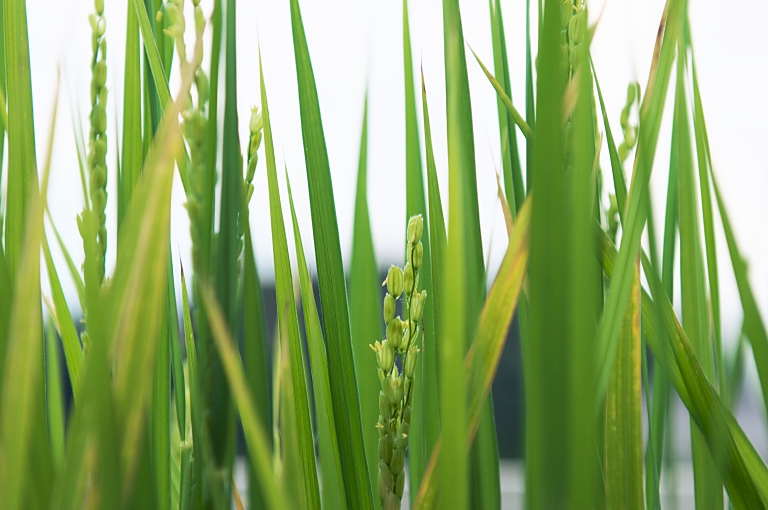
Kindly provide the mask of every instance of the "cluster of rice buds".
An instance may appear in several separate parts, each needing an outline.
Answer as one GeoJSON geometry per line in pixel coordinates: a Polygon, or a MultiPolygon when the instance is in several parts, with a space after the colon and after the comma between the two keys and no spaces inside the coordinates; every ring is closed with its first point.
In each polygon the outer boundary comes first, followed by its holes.
{"type": "MultiPolygon", "coordinates": [[[[561,68],[566,82],[570,82],[573,78],[587,52],[585,41],[587,24],[587,13],[583,0],[561,0],[561,56],[561,68]]],[[[572,160],[574,147],[572,121],[570,117],[566,121],[563,133],[563,149],[566,165],[570,166],[572,160]]]]}
{"type": "MultiPolygon", "coordinates": [[[[187,62],[186,47],[184,41],[186,26],[184,15],[184,0],[170,0],[165,6],[165,13],[169,18],[169,26],[164,30],[165,34],[174,39],[182,70],[185,65],[193,65],[195,69],[195,87],[197,102],[190,95],[186,107],[182,112],[182,130],[189,152],[189,176],[190,186],[188,190],[186,207],[190,218],[190,235],[192,242],[192,253],[194,274],[203,274],[203,240],[205,229],[203,202],[208,191],[213,183],[209,183],[209,173],[206,168],[204,151],[209,97],[209,81],[202,67],[202,53],[194,55],[191,63],[187,62]]],[[[199,0],[193,0],[195,27],[197,40],[195,47],[201,49],[200,39],[202,39],[205,26],[205,19],[199,0]]]]}
{"type": "MultiPolygon", "coordinates": [[[[243,183],[242,199],[243,209],[243,215],[247,210],[248,206],[254,191],[253,181],[255,174],[258,158],[257,152],[261,144],[262,139],[263,119],[258,107],[253,106],[251,110],[251,115],[249,125],[249,141],[247,153],[247,159],[246,174],[243,183]]],[[[238,253],[242,253],[244,244],[243,241],[246,225],[246,221],[239,221],[239,238],[238,253]]]]}
{"type": "Polygon", "coordinates": [[[630,122],[630,115],[635,104],[639,107],[641,94],[640,85],[637,81],[628,85],[626,102],[621,113],[620,122],[624,139],[617,150],[620,158],[622,162],[626,160],[630,152],[637,145],[638,126],[630,122]]]}
{"type": "Polygon", "coordinates": [[[379,394],[379,418],[376,426],[379,432],[379,457],[378,488],[383,510],[399,509],[405,482],[404,466],[411,416],[411,409],[415,375],[419,350],[416,345],[427,291],[418,291],[419,270],[423,261],[423,246],[421,240],[423,229],[423,219],[420,214],[410,219],[407,230],[406,264],[403,270],[396,266],[391,266],[385,282],[387,289],[383,310],[387,338],[371,346],[376,353],[381,390],[379,394]],[[403,296],[402,308],[406,321],[395,315],[397,301],[403,296]]]}
{"type": "MultiPolygon", "coordinates": [[[[106,132],[107,124],[107,115],[106,111],[107,97],[106,80],[107,82],[106,41],[104,37],[106,29],[106,21],[104,17],[104,0],[95,0],[95,12],[90,15],[89,19],[92,30],[91,95],[89,150],[87,162],[89,175],[89,193],[95,228],[97,252],[96,265],[99,281],[103,281],[105,273],[105,258],[107,242],[106,216],[105,212],[107,200],[107,168],[106,164],[107,142],[106,132]]],[[[78,226],[85,241],[91,230],[85,227],[85,214],[78,218],[78,226]]]]}

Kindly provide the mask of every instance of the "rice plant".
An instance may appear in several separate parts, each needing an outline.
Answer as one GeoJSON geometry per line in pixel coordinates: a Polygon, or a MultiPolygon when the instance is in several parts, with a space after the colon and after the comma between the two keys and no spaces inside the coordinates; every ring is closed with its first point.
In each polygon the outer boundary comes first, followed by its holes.
{"type": "Polygon", "coordinates": [[[675,468],[667,462],[673,391],[689,413],[696,508],[763,508],[768,506],[768,467],[734,416],[739,370],[730,370],[723,340],[715,229],[723,228],[744,314],[744,333],[757,367],[762,397],[768,408],[768,335],[713,167],[685,0],[666,0],[647,82],[629,84],[617,139],[589,50],[597,25],[588,25],[589,3],[583,0],[526,1],[525,90],[513,91],[501,0],[489,0],[492,68],[466,45],[458,0],[442,0],[446,125],[431,124],[425,76],[415,77],[407,0],[403,1],[405,183],[407,225],[402,228],[403,267],[392,265],[382,285],[373,244],[368,200],[368,105],[359,131],[344,134],[360,143],[351,265],[344,268],[323,118],[299,0],[285,2],[291,21],[308,197],[292,193],[288,170],[280,181],[268,92],[275,86],[257,48],[247,48],[248,62],[238,64],[236,0],[215,0],[209,13],[199,0],[127,1],[126,45],[120,46],[107,27],[103,0],[96,0],[91,17],[91,76],[88,139],[76,138],[84,208],[75,220],[82,238],[83,266],[78,268],[54,224],[64,220],[46,215],[56,112],[47,131],[34,128],[26,1],[2,2],[0,156],[7,146],[6,187],[0,202],[0,508],[312,509],[501,508],[499,438],[509,433],[496,425],[491,389],[508,336],[520,337],[525,397],[525,507],[533,509],[586,508],[662,508],[662,474],[675,468]],[[485,92],[497,100],[501,160],[497,194],[506,224],[505,256],[495,274],[484,259],[468,70],[475,65],[489,78],[485,92]],[[193,261],[175,280],[170,242],[171,197],[175,173],[183,184],[193,261]],[[251,228],[268,224],[272,235],[277,328],[271,336],[251,228]],[[648,180],[658,167],[669,173],[661,247],[657,246],[648,180]],[[125,90],[112,116],[107,83],[107,45],[125,53],[125,90]],[[238,111],[237,69],[259,64],[259,104],[249,112],[238,111]],[[316,299],[302,235],[312,235],[320,303],[316,299]],[[64,276],[74,282],[83,320],[74,317],[61,285],[64,276]],[[268,194],[269,218],[251,213],[253,192],[262,185],[268,194]],[[301,232],[294,204],[309,201],[312,232],[301,232]],[[447,168],[437,167],[433,139],[447,135],[447,168]],[[107,136],[121,118],[117,155],[107,154],[107,136]],[[250,116],[245,150],[237,127],[240,114],[250,116]],[[659,139],[664,114],[672,115],[672,139],[659,139]],[[671,146],[670,162],[654,161],[660,143],[671,146]],[[247,462],[245,484],[235,481],[241,458],[247,462]],[[44,144],[49,158],[38,165],[35,144],[44,144]],[[194,27],[194,47],[185,45],[187,26],[194,27]],[[116,249],[115,267],[107,267],[106,250],[116,249]],[[291,227],[286,225],[283,197],[289,199],[291,227]],[[64,254],[64,265],[53,259],[51,244],[64,254]],[[105,215],[118,211],[114,233],[105,215]],[[682,314],[671,306],[675,295],[681,296],[682,314]],[[117,194],[107,195],[107,182],[115,179],[117,194]],[[672,110],[663,108],[673,82],[672,110]],[[447,191],[437,181],[444,171],[448,176],[447,191]]]}

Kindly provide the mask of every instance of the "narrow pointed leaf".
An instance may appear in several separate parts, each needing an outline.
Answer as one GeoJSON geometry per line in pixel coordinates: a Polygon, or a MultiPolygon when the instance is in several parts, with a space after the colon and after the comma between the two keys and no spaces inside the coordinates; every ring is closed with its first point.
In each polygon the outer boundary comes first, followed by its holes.
{"type": "Polygon", "coordinates": [[[356,382],[346,289],[329,163],[314,76],[298,0],[291,0],[291,17],[297,75],[299,86],[299,98],[312,219],[325,336],[328,351],[333,353],[328,360],[334,415],[346,417],[336,422],[337,436],[341,438],[340,449],[346,496],[349,507],[364,510],[373,508],[373,500],[363,440],[359,393],[356,382]]]}

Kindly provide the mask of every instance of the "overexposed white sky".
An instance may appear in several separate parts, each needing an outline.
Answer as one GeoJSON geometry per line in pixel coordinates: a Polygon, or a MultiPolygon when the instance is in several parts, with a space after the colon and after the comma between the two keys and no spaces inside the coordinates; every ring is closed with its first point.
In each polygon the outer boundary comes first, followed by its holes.
{"type": "MultiPolygon", "coordinates": [[[[381,267],[401,260],[405,224],[404,163],[404,97],[402,51],[402,5],[400,1],[305,0],[301,3],[319,94],[332,171],[343,254],[349,262],[363,95],[369,84],[369,201],[376,253],[381,267]]],[[[764,146],[768,136],[768,97],[765,93],[767,55],[762,36],[768,5],[754,0],[738,2],[690,0],[690,18],[715,167],[742,251],[749,263],[751,280],[764,317],[768,317],[768,226],[768,177],[764,146]]],[[[89,93],[90,27],[87,20],[94,4],[85,0],[27,0],[36,128],[44,136],[50,123],[57,70],[62,69],[62,92],[49,197],[50,211],[76,263],[82,262],[82,246],[75,220],[83,205],[71,120],[76,114],[86,127],[89,93]]],[[[257,46],[260,40],[279,165],[286,163],[291,177],[303,236],[310,262],[314,257],[300,124],[288,0],[252,0],[238,3],[238,98],[242,143],[246,147],[250,106],[259,102],[257,46]]],[[[614,129],[618,131],[618,122],[628,83],[637,79],[644,88],[664,1],[599,0],[590,3],[592,21],[603,11],[592,51],[614,129]]],[[[483,239],[493,275],[503,255],[505,239],[503,220],[496,196],[495,170],[500,161],[495,93],[470,55],[468,61],[476,143],[477,177],[483,239]]],[[[423,64],[430,104],[436,160],[443,194],[447,195],[447,177],[441,0],[409,0],[415,75],[423,64]]],[[[109,75],[110,199],[107,219],[114,228],[116,191],[115,161],[116,100],[122,103],[125,20],[129,0],[106,0],[109,75]]],[[[515,104],[524,111],[525,1],[502,0],[515,104]]],[[[263,155],[254,182],[256,189],[251,204],[257,261],[264,280],[271,280],[273,267],[263,155]]],[[[488,1],[461,0],[465,39],[488,65],[492,63],[488,1]]],[[[722,233],[718,241],[725,340],[734,339],[741,326],[740,304],[722,233]]],[[[669,160],[670,116],[668,111],[663,125],[652,181],[656,224],[661,225],[669,160]]],[[[177,178],[173,192],[172,239],[173,253],[191,268],[188,222],[182,188],[177,178]]],[[[65,270],[59,270],[71,307],[77,309],[76,294],[65,270]]],[[[114,264],[114,234],[108,251],[108,267],[114,264]]],[[[36,144],[41,161],[46,141],[41,137],[36,144]]],[[[55,247],[54,254],[63,269],[63,260],[55,247]]],[[[672,104],[674,87],[670,87],[668,107],[672,104]]],[[[208,14],[212,2],[203,0],[208,14]]]]}

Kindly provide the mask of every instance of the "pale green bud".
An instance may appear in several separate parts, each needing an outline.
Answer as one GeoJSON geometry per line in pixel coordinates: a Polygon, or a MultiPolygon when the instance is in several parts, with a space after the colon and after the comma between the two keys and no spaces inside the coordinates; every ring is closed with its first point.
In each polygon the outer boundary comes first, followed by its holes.
{"type": "Polygon", "coordinates": [[[251,135],[254,135],[260,131],[261,131],[263,125],[263,121],[261,113],[259,110],[259,108],[254,106],[251,110],[251,115],[249,124],[249,128],[251,135]]]}
{"type": "Polygon", "coordinates": [[[639,83],[635,82],[628,85],[627,92],[627,97],[626,104],[629,105],[633,104],[636,98],[639,93],[639,83]]]}
{"type": "Polygon", "coordinates": [[[576,72],[580,67],[582,60],[583,55],[585,50],[584,49],[584,45],[580,44],[571,48],[570,57],[571,68],[576,72]]]}
{"type": "Polygon", "coordinates": [[[422,236],[423,230],[423,219],[420,214],[410,218],[407,229],[407,234],[410,244],[414,245],[419,242],[422,236]]]}
{"type": "Polygon", "coordinates": [[[412,294],[414,289],[414,274],[413,269],[410,263],[408,263],[405,268],[404,275],[404,288],[406,295],[412,294]]]}
{"type": "Polygon", "coordinates": [[[582,9],[570,19],[569,30],[570,39],[573,44],[579,44],[583,42],[585,33],[586,12],[582,9]]]}
{"type": "Polygon", "coordinates": [[[194,8],[194,18],[196,31],[199,35],[204,30],[205,24],[205,18],[202,9],[199,5],[194,8]]]}
{"type": "Polygon", "coordinates": [[[93,132],[97,134],[101,134],[105,132],[107,127],[107,122],[106,113],[105,109],[103,105],[96,105],[93,110],[91,117],[91,121],[93,132]]]}
{"type": "Polygon", "coordinates": [[[423,262],[423,246],[420,241],[414,248],[411,253],[412,253],[412,264],[415,270],[419,270],[423,262]]]}
{"type": "Polygon", "coordinates": [[[380,368],[386,372],[390,371],[394,365],[394,359],[395,355],[394,350],[392,346],[388,340],[384,340],[381,345],[381,359],[380,368]]]}
{"type": "Polygon", "coordinates": [[[209,82],[206,74],[202,69],[198,69],[195,76],[195,80],[198,93],[200,101],[204,103],[208,101],[209,95],[209,82]]]}
{"type": "Polygon", "coordinates": [[[92,190],[95,190],[106,187],[107,176],[106,167],[100,163],[95,165],[90,174],[90,185],[92,190]]]}
{"type": "Polygon", "coordinates": [[[383,313],[385,324],[389,324],[390,321],[394,318],[396,305],[394,297],[391,294],[387,293],[384,299],[384,309],[383,313]]]}
{"type": "Polygon", "coordinates": [[[384,437],[388,435],[387,429],[386,428],[384,419],[380,416],[376,426],[379,432],[379,437],[384,437]]]}
{"type": "Polygon", "coordinates": [[[393,451],[391,438],[389,436],[379,437],[378,447],[378,451],[379,459],[385,461],[383,462],[389,463],[392,457],[392,451],[393,451]]]}
{"type": "Polygon", "coordinates": [[[403,338],[403,323],[399,317],[399,316],[391,320],[387,326],[387,338],[391,345],[393,349],[398,350],[401,346],[403,338]]]}
{"type": "Polygon", "coordinates": [[[397,432],[397,437],[407,438],[409,434],[409,424],[403,420],[398,427],[397,432]]]}
{"type": "Polygon", "coordinates": [[[391,474],[389,468],[383,460],[379,462],[379,471],[378,480],[379,494],[382,495],[392,492],[393,486],[393,479],[391,474]]]}
{"type": "Polygon", "coordinates": [[[417,361],[418,347],[412,346],[408,351],[405,362],[404,371],[405,376],[410,379],[414,379],[415,371],[417,365],[417,361]]]}
{"type": "Polygon", "coordinates": [[[394,493],[390,492],[384,496],[382,506],[382,510],[400,510],[400,498],[394,493]]]}
{"type": "Polygon", "coordinates": [[[560,5],[560,16],[561,26],[563,29],[567,28],[573,13],[573,0],[561,0],[560,5]]]}
{"type": "Polygon", "coordinates": [[[389,294],[393,296],[396,300],[402,294],[403,288],[403,274],[399,267],[392,265],[388,273],[386,281],[389,294]]]}
{"type": "Polygon", "coordinates": [[[380,418],[386,423],[390,418],[390,405],[384,393],[380,391],[379,396],[379,408],[380,418]]]}
{"type": "Polygon", "coordinates": [[[104,0],[95,0],[95,9],[96,11],[100,16],[103,15],[104,9],[104,0]]]}
{"type": "Polygon", "coordinates": [[[398,498],[402,498],[404,490],[405,473],[401,472],[397,477],[394,484],[394,493],[398,498]]]}
{"type": "Polygon", "coordinates": [[[392,455],[391,461],[389,464],[390,471],[393,476],[399,474],[403,471],[404,463],[405,451],[404,447],[395,448],[395,449],[392,455]]]}
{"type": "Polygon", "coordinates": [[[106,61],[100,59],[95,65],[93,71],[93,78],[92,78],[94,86],[98,89],[102,88],[106,85],[107,75],[107,68],[106,61]]]}
{"type": "Polygon", "coordinates": [[[107,148],[106,141],[103,137],[99,137],[94,140],[92,147],[93,153],[93,157],[95,162],[100,162],[105,160],[107,148]]]}
{"type": "Polygon", "coordinates": [[[402,383],[396,368],[385,379],[383,385],[383,391],[387,399],[392,406],[396,405],[400,402],[402,395],[402,383]]]}

